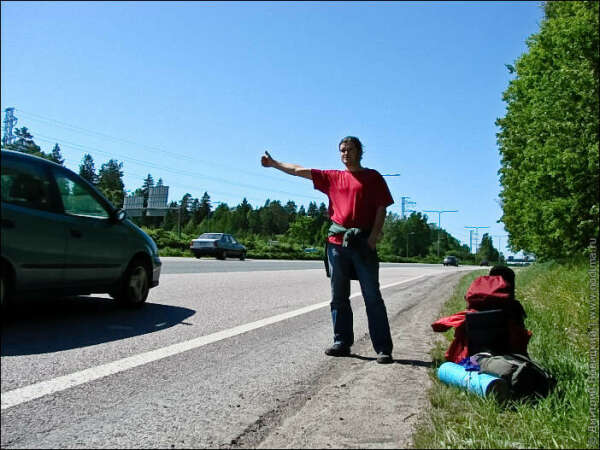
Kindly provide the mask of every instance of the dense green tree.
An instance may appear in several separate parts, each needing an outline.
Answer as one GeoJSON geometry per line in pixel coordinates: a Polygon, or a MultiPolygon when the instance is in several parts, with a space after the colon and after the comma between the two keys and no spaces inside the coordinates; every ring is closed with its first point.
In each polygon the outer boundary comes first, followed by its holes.
{"type": "Polygon", "coordinates": [[[191,217],[190,209],[193,201],[192,197],[190,193],[186,193],[182,198],[179,204],[180,210],[181,224],[187,224],[191,217]]]}
{"type": "Polygon", "coordinates": [[[89,154],[85,154],[82,159],[82,161],[79,167],[79,175],[91,183],[95,185],[98,183],[98,174],[97,176],[93,157],[89,154]]]}
{"type": "Polygon", "coordinates": [[[288,214],[281,204],[281,202],[277,200],[273,201],[267,200],[264,206],[259,211],[259,215],[262,228],[262,234],[269,236],[286,233],[289,224],[288,214]]]}
{"type": "Polygon", "coordinates": [[[111,159],[100,167],[97,186],[100,190],[114,206],[120,208],[123,204],[123,200],[125,193],[123,179],[123,163],[119,162],[115,159],[111,159]]]}
{"type": "Polygon", "coordinates": [[[178,203],[174,201],[169,203],[169,209],[163,219],[162,224],[162,228],[169,231],[176,230],[178,223],[178,213],[177,209],[178,207],[178,203]]]}
{"type": "Polygon", "coordinates": [[[288,201],[284,207],[288,215],[288,219],[289,223],[293,222],[295,220],[297,213],[297,207],[295,202],[291,200],[289,201],[288,201]]]}
{"type": "Polygon", "coordinates": [[[308,206],[307,212],[307,216],[308,215],[312,217],[316,217],[319,213],[318,208],[316,202],[310,202],[308,206]]]}
{"type": "Polygon", "coordinates": [[[499,252],[494,248],[492,238],[486,232],[483,236],[477,252],[477,258],[479,261],[486,260],[491,263],[499,262],[499,252]]]}
{"type": "Polygon", "coordinates": [[[413,213],[405,219],[401,219],[399,215],[394,213],[388,213],[384,224],[383,233],[383,238],[379,245],[380,246],[382,255],[395,257],[408,255],[411,257],[419,256],[424,257],[429,254],[437,252],[437,229],[433,235],[432,231],[427,223],[427,216],[420,213],[413,213]]]}
{"type": "Polygon", "coordinates": [[[423,257],[430,253],[429,249],[431,248],[434,241],[434,236],[431,231],[431,229],[427,223],[428,217],[419,212],[414,212],[409,216],[407,218],[406,233],[411,233],[409,247],[411,255],[417,255],[423,257]]]}
{"type": "Polygon", "coordinates": [[[599,34],[598,30],[599,4],[598,1],[544,2],[545,15],[538,32],[527,39],[528,51],[519,57],[513,65],[506,65],[515,76],[502,96],[507,105],[506,115],[495,122],[499,125],[498,142],[501,158],[500,178],[503,213],[501,220],[509,234],[508,244],[513,251],[524,250],[533,252],[540,258],[560,258],[580,252],[588,245],[590,238],[598,236],[599,169],[598,156],[599,132],[599,34]]]}
{"type": "Polygon", "coordinates": [[[381,253],[392,256],[406,256],[407,246],[405,246],[407,235],[406,237],[405,228],[406,221],[400,219],[399,215],[388,211],[383,228],[383,237],[379,244],[380,252],[381,253]]]}
{"type": "Polygon", "coordinates": [[[261,218],[259,213],[259,209],[254,209],[248,212],[248,231],[251,233],[256,235],[261,234],[262,227],[261,218]]]}
{"type": "Polygon", "coordinates": [[[232,218],[231,222],[232,228],[234,233],[242,234],[246,234],[249,229],[249,223],[248,216],[251,210],[252,210],[252,206],[248,202],[245,197],[242,202],[232,211],[232,218]]]}

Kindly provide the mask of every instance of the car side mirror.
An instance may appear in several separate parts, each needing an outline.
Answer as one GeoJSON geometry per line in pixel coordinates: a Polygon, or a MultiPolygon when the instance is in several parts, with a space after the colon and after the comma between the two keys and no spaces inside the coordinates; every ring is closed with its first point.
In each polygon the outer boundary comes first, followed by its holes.
{"type": "Polygon", "coordinates": [[[125,211],[121,209],[118,209],[114,211],[112,217],[115,222],[122,222],[127,216],[127,215],[125,211]]]}

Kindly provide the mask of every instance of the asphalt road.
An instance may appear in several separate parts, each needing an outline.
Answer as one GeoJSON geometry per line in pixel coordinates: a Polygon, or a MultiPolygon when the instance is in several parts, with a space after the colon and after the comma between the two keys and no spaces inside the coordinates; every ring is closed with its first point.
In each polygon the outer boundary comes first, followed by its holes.
{"type": "MultiPolygon", "coordinates": [[[[152,290],[147,305],[139,310],[122,310],[107,295],[46,300],[36,299],[23,303],[3,325],[1,347],[1,448],[125,448],[230,447],[243,434],[308,390],[323,367],[332,362],[322,351],[331,342],[331,326],[328,308],[329,286],[321,261],[252,261],[164,258],[160,286],[152,290]]],[[[381,264],[380,281],[389,316],[400,314],[410,300],[411,288],[423,281],[468,268],[443,267],[439,265],[381,264]]],[[[367,326],[358,284],[352,281],[355,335],[364,336],[367,326]]]]}
{"type": "MultiPolygon", "coordinates": [[[[166,258],[161,258],[165,263],[162,270],[162,274],[185,273],[228,272],[296,270],[324,269],[324,262],[320,260],[293,261],[287,260],[260,260],[262,259],[240,261],[232,258],[222,261],[211,258],[199,258],[172,257],[166,258]]],[[[382,263],[381,267],[392,268],[390,267],[406,268],[427,267],[439,269],[440,265],[428,264],[411,264],[389,263],[382,263]]]]}

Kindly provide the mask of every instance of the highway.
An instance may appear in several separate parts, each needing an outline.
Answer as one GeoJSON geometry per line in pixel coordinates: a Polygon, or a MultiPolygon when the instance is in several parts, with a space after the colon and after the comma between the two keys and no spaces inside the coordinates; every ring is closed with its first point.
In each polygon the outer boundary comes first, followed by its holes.
{"type": "MultiPolygon", "coordinates": [[[[95,447],[127,448],[230,447],[259,422],[302,400],[326,365],[333,363],[322,351],[331,342],[331,324],[328,306],[330,291],[322,261],[214,260],[210,259],[164,258],[160,285],[151,291],[147,304],[140,310],[122,309],[106,295],[52,299],[32,299],[21,304],[3,324],[1,347],[1,448],[95,447]]],[[[414,292],[426,281],[431,290],[437,281],[473,267],[444,267],[440,265],[381,264],[380,283],[390,318],[410,307],[414,292]]],[[[357,281],[352,283],[356,339],[367,333],[366,317],[357,281]]]]}

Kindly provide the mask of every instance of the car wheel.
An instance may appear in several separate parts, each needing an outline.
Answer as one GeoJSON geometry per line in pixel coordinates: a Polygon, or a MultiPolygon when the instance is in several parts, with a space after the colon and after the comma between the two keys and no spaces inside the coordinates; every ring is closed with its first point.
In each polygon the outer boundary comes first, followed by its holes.
{"type": "Polygon", "coordinates": [[[245,260],[246,254],[245,252],[241,252],[240,255],[240,260],[243,260],[241,261],[245,260]]]}
{"type": "Polygon", "coordinates": [[[221,251],[217,254],[216,258],[220,260],[224,260],[226,258],[226,254],[225,251],[221,251]]]}
{"type": "Polygon", "coordinates": [[[150,285],[148,271],[142,260],[136,259],[130,264],[123,277],[120,292],[116,295],[116,299],[122,303],[129,306],[141,306],[146,300],[149,293],[150,285]]]}

